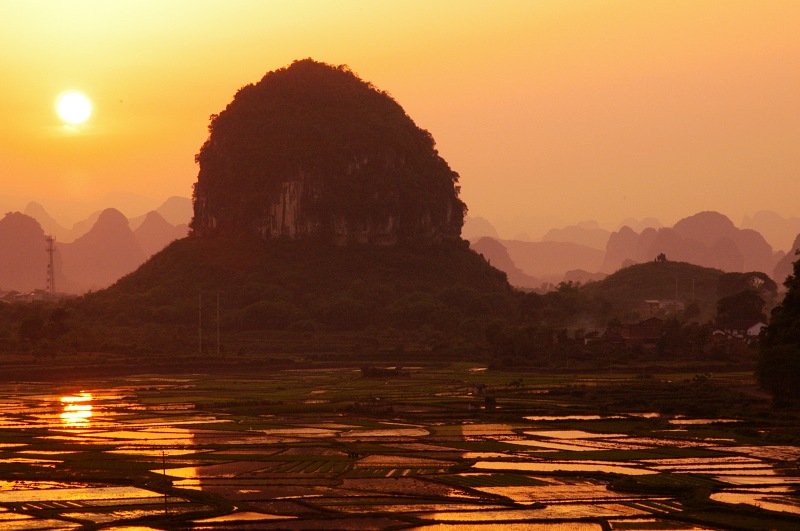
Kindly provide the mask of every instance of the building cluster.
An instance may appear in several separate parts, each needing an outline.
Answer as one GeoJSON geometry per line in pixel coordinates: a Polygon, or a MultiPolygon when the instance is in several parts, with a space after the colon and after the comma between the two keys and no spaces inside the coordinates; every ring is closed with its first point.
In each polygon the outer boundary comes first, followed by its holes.
{"type": "MultiPolygon", "coordinates": [[[[589,332],[584,336],[584,344],[588,345],[601,343],[628,348],[655,348],[663,336],[665,319],[651,315],[657,313],[663,315],[665,310],[672,312],[684,310],[684,305],[681,301],[669,300],[648,300],[643,302],[640,308],[645,310],[642,314],[649,317],[634,323],[618,323],[610,325],[603,331],[597,330],[589,332]]],[[[751,344],[756,344],[762,331],[768,325],[762,321],[753,319],[733,321],[726,323],[718,323],[711,333],[711,343],[740,342],[751,344]]]]}
{"type": "Polygon", "coordinates": [[[73,298],[77,296],[61,293],[51,293],[49,290],[37,289],[27,292],[21,292],[14,290],[4,290],[0,289],[0,303],[10,304],[13,303],[29,303],[45,301],[57,301],[66,298],[73,298]]]}

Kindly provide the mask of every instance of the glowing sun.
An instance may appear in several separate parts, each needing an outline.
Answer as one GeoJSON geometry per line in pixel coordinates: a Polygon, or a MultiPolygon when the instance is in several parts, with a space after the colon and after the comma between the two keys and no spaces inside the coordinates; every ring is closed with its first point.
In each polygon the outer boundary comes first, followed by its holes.
{"type": "Polygon", "coordinates": [[[75,125],[85,122],[91,114],[92,110],[92,106],[90,100],[82,94],[75,92],[67,92],[58,97],[56,104],[56,109],[59,116],[64,122],[75,125]]]}

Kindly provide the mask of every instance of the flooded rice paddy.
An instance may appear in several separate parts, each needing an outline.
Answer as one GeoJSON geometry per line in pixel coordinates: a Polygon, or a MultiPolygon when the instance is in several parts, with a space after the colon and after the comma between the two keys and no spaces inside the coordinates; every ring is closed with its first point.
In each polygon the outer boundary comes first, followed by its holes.
{"type": "Polygon", "coordinates": [[[156,530],[179,529],[395,529],[513,531],[676,529],[681,530],[728,529],[726,522],[747,522],[752,515],[778,529],[800,528],[800,447],[759,443],[757,430],[737,432],[738,419],[679,418],[649,413],[581,414],[551,402],[547,414],[534,414],[548,400],[540,388],[523,400],[508,400],[502,409],[476,408],[470,384],[491,374],[466,367],[436,371],[410,367],[411,379],[367,380],[354,370],[289,371],[262,378],[192,376],[170,379],[151,377],[75,382],[70,384],[18,383],[0,385],[0,529],[100,529],[156,530]],[[565,408],[563,416],[550,412],[565,408]],[[326,400],[308,400],[323,394],[326,400]]]}

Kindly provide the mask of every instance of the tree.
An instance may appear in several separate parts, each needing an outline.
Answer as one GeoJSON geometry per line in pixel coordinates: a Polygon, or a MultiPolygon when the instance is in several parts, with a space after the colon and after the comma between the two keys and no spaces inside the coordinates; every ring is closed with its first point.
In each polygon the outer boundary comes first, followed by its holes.
{"type": "Polygon", "coordinates": [[[44,321],[38,314],[24,319],[20,324],[18,333],[20,338],[24,341],[34,341],[40,339],[42,336],[42,331],[44,327],[44,321]]]}
{"type": "Polygon", "coordinates": [[[757,371],[757,375],[760,385],[771,393],[777,405],[800,397],[800,259],[793,263],[793,274],[788,277],[784,284],[787,289],[783,301],[773,309],[770,323],[764,334],[757,371]]]}
{"type": "Polygon", "coordinates": [[[757,292],[764,300],[772,301],[777,294],[777,284],[763,272],[749,272],[745,273],[735,272],[730,272],[724,274],[719,277],[717,287],[717,298],[722,298],[735,295],[745,290],[757,292]]]}
{"type": "Polygon", "coordinates": [[[749,290],[744,290],[736,294],[721,298],[717,304],[717,325],[722,326],[738,321],[766,321],[766,316],[763,312],[765,302],[757,292],[749,290]]]}

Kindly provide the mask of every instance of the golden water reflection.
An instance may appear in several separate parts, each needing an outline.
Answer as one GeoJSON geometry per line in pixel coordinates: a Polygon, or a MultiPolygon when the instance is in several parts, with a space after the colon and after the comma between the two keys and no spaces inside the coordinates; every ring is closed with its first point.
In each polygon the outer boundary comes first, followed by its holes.
{"type": "Polygon", "coordinates": [[[63,410],[60,416],[62,423],[68,426],[79,426],[83,427],[88,425],[93,414],[91,402],[93,398],[91,393],[82,391],[73,395],[61,397],[60,400],[62,404],[63,410]]]}

